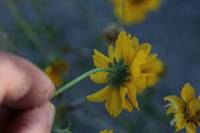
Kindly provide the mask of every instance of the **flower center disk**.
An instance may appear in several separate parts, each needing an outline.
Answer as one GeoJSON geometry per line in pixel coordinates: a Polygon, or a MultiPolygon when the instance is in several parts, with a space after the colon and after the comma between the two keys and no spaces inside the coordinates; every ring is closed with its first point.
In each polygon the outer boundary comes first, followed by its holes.
{"type": "Polygon", "coordinates": [[[124,59],[120,58],[118,61],[114,56],[113,61],[112,63],[109,63],[109,68],[110,68],[114,71],[109,72],[107,79],[108,77],[108,83],[113,86],[113,87],[118,88],[124,85],[125,82],[129,81],[130,72],[129,69],[129,65],[128,65],[124,63],[124,59]]]}
{"type": "Polygon", "coordinates": [[[193,116],[190,109],[186,108],[184,112],[185,118],[187,121],[187,123],[195,123],[193,124],[198,125],[199,122],[200,124],[200,111],[196,112],[193,116]]]}

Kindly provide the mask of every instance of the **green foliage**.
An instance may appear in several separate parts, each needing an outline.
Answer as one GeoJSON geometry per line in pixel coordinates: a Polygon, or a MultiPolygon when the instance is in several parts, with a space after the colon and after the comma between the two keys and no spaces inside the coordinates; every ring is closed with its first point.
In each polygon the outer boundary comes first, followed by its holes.
{"type": "Polygon", "coordinates": [[[68,122],[68,127],[64,129],[55,129],[53,133],[73,133],[70,131],[71,125],[71,121],[68,122]]]}
{"type": "Polygon", "coordinates": [[[72,133],[68,128],[66,129],[55,129],[54,133],[72,133]]]}

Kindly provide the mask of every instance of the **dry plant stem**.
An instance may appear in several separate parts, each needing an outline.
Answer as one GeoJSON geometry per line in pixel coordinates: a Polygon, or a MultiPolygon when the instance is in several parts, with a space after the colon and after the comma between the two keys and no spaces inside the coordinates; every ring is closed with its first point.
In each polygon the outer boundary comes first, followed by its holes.
{"type": "Polygon", "coordinates": [[[23,18],[18,9],[16,5],[16,4],[15,0],[5,0],[6,3],[11,13],[15,18],[18,25],[23,31],[27,36],[35,45],[36,47],[40,49],[42,45],[42,43],[38,38],[36,34],[33,30],[29,23],[23,18]]]}

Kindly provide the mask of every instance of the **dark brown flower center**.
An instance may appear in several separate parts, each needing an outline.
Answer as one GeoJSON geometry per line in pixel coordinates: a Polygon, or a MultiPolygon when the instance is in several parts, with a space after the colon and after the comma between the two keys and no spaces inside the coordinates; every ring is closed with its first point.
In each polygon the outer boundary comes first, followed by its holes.
{"type": "Polygon", "coordinates": [[[196,112],[193,116],[192,114],[192,111],[188,108],[186,108],[184,112],[185,118],[187,123],[195,123],[193,124],[198,125],[199,122],[200,124],[200,111],[196,112]]]}

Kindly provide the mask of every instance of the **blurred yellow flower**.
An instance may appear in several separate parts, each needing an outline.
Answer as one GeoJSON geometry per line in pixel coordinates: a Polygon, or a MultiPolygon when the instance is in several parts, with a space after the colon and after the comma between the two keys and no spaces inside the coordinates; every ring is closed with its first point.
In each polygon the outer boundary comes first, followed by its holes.
{"type": "Polygon", "coordinates": [[[166,105],[167,107],[167,115],[172,114],[174,115],[174,119],[171,121],[171,125],[173,125],[176,127],[176,131],[178,131],[184,128],[186,128],[186,133],[196,133],[196,126],[199,126],[200,124],[200,97],[198,98],[195,97],[195,91],[193,87],[188,83],[184,85],[181,91],[181,96],[180,98],[174,95],[171,95],[164,98],[164,100],[170,102],[166,105]]]}
{"type": "Polygon", "coordinates": [[[109,130],[105,129],[107,130],[103,130],[98,133],[114,133],[113,130],[109,130]]]}
{"type": "Polygon", "coordinates": [[[122,22],[126,24],[133,24],[143,22],[148,12],[153,11],[151,10],[156,10],[160,5],[160,0],[113,0],[114,6],[114,10],[116,15],[120,20],[122,22]]]}
{"type": "Polygon", "coordinates": [[[126,32],[120,32],[120,33],[116,42],[116,46],[115,48],[111,45],[109,46],[108,51],[108,57],[96,50],[94,50],[93,60],[96,67],[99,68],[109,68],[113,71],[109,72],[99,72],[91,75],[90,77],[94,82],[100,84],[104,84],[102,83],[108,84],[106,87],[99,91],[88,96],[87,97],[88,100],[94,102],[105,102],[105,106],[107,110],[112,117],[117,117],[122,111],[122,109],[127,109],[130,113],[133,109],[133,106],[139,110],[138,103],[136,97],[137,91],[141,92],[148,86],[154,85],[158,79],[158,75],[162,70],[162,63],[157,59],[156,55],[150,55],[151,45],[147,43],[144,43],[140,45],[136,37],[131,38],[131,35],[127,35],[126,32]]]}
{"type": "Polygon", "coordinates": [[[53,82],[56,86],[58,86],[62,84],[62,81],[63,75],[67,73],[69,68],[69,64],[65,61],[61,59],[57,59],[57,58],[51,62],[50,65],[47,66],[44,70],[44,71],[47,75],[53,82]]]}

